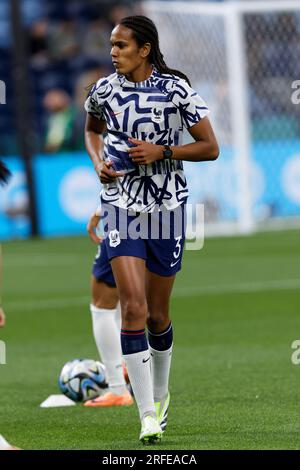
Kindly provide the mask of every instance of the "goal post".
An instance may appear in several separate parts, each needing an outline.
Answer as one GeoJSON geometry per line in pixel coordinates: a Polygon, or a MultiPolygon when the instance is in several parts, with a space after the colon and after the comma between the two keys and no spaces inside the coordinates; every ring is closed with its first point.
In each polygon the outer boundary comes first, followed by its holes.
{"type": "Polygon", "coordinates": [[[205,206],[205,234],[217,234],[251,233],[257,229],[278,226],[284,228],[289,220],[294,225],[300,225],[300,108],[291,102],[292,83],[300,77],[300,67],[296,58],[300,56],[300,2],[291,0],[264,1],[253,1],[214,3],[150,1],[142,3],[144,12],[153,19],[158,28],[162,50],[169,66],[184,71],[190,78],[192,85],[207,102],[211,112],[210,117],[221,148],[220,158],[215,162],[198,165],[187,163],[185,167],[191,192],[190,202],[195,203],[203,202],[205,206]],[[287,63],[281,64],[285,49],[293,59],[298,69],[287,63]]]}

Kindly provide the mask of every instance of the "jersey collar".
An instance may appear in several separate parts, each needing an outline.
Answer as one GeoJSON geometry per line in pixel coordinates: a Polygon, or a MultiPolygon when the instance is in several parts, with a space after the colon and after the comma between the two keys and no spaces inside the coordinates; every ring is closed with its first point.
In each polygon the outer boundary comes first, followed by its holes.
{"type": "Polygon", "coordinates": [[[118,75],[118,78],[122,87],[131,88],[135,88],[133,89],[140,88],[147,88],[153,86],[154,81],[158,74],[157,69],[153,66],[152,72],[150,76],[144,81],[140,82],[132,82],[126,79],[125,75],[118,75]]]}

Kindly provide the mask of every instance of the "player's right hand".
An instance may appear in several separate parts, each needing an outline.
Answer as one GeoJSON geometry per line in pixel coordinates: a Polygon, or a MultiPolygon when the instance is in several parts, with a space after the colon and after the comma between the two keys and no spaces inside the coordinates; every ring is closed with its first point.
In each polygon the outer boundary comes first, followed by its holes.
{"type": "Polygon", "coordinates": [[[88,222],[87,226],[87,230],[92,241],[97,244],[102,243],[102,237],[99,237],[96,233],[96,229],[99,223],[101,217],[95,213],[93,214],[92,214],[88,222]]]}
{"type": "Polygon", "coordinates": [[[116,177],[123,176],[118,172],[114,171],[111,167],[112,167],[113,163],[108,161],[103,161],[98,164],[96,168],[96,171],[100,179],[101,183],[105,184],[110,183],[114,181],[116,177]]]}

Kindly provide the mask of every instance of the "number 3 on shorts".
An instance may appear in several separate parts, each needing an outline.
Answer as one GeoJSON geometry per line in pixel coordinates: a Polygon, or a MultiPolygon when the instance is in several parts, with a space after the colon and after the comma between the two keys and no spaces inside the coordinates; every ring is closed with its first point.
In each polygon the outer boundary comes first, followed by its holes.
{"type": "Polygon", "coordinates": [[[179,236],[174,239],[177,240],[176,247],[178,251],[174,251],[173,254],[174,258],[177,259],[178,259],[181,253],[182,246],[181,244],[182,236],[179,236]]]}

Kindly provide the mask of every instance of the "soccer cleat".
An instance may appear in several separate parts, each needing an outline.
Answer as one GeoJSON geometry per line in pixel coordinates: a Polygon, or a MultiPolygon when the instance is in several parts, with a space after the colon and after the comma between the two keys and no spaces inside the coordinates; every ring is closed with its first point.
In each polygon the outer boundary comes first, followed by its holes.
{"type": "Polygon", "coordinates": [[[158,421],[161,427],[163,433],[164,432],[165,432],[167,424],[168,412],[170,400],[170,393],[168,392],[166,399],[160,402],[155,402],[155,407],[158,421]]]}
{"type": "Polygon", "coordinates": [[[149,415],[142,419],[142,427],[139,439],[144,445],[148,445],[155,444],[160,442],[162,437],[162,430],[159,424],[157,419],[149,415]]]}
{"type": "Polygon", "coordinates": [[[84,403],[84,406],[89,407],[101,407],[124,406],[129,406],[133,404],[133,399],[131,395],[127,389],[122,395],[117,395],[111,392],[107,392],[107,393],[99,397],[89,400],[84,403]]]}

